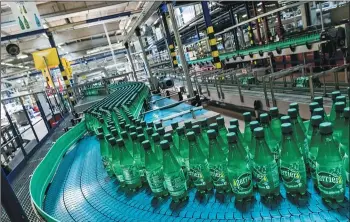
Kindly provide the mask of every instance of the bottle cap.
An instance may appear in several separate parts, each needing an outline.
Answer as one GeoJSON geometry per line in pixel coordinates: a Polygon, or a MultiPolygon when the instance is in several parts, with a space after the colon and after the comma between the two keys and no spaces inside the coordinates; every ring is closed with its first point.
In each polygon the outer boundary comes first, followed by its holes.
{"type": "Polygon", "coordinates": [[[129,128],[132,126],[130,124],[126,124],[125,127],[126,130],[129,131],[129,128]]]}
{"type": "Polygon", "coordinates": [[[335,105],[335,111],[338,113],[342,113],[343,112],[345,107],[345,103],[343,102],[336,102],[335,105]]]}
{"type": "Polygon", "coordinates": [[[195,135],[193,131],[189,132],[186,134],[186,135],[189,141],[194,141],[195,139],[195,135]]]}
{"type": "Polygon", "coordinates": [[[299,106],[298,103],[291,103],[289,106],[290,109],[294,108],[295,109],[298,111],[299,110],[299,106]]]}
{"type": "Polygon", "coordinates": [[[271,117],[278,117],[279,115],[279,111],[277,107],[271,107],[270,109],[270,113],[271,117]]]}
{"type": "Polygon", "coordinates": [[[103,133],[103,128],[102,127],[98,127],[97,129],[99,133],[103,133]]]}
{"type": "Polygon", "coordinates": [[[243,112],[244,121],[249,123],[250,121],[251,123],[251,113],[249,112],[245,112],[244,114],[243,112]]]}
{"type": "Polygon", "coordinates": [[[176,130],[177,129],[179,125],[178,126],[178,122],[173,122],[172,124],[171,122],[171,126],[173,130],[176,130]]]}
{"type": "Polygon", "coordinates": [[[291,121],[290,116],[283,116],[280,118],[281,122],[282,123],[291,123],[291,121]]]}
{"type": "Polygon", "coordinates": [[[138,141],[141,142],[142,142],[146,139],[145,138],[144,134],[140,134],[136,137],[138,137],[138,141]]]}
{"type": "Polygon", "coordinates": [[[238,140],[237,139],[236,133],[232,132],[231,132],[227,134],[227,139],[228,143],[234,143],[238,140]]]}
{"type": "Polygon", "coordinates": [[[341,95],[336,97],[336,102],[342,102],[346,103],[346,97],[341,95]]]}
{"type": "Polygon", "coordinates": [[[114,137],[118,137],[118,131],[116,129],[112,129],[114,130],[111,130],[111,132],[114,137]]]}
{"type": "Polygon", "coordinates": [[[152,136],[153,141],[155,142],[160,141],[160,138],[158,133],[153,133],[152,136]]]}
{"type": "Polygon", "coordinates": [[[264,113],[260,114],[260,123],[269,123],[269,117],[267,113],[264,113]]]}
{"type": "Polygon", "coordinates": [[[238,130],[237,126],[233,125],[232,125],[228,127],[228,132],[231,133],[237,133],[237,128],[238,130]]]}
{"type": "Polygon", "coordinates": [[[281,125],[282,133],[283,134],[289,134],[293,132],[291,123],[284,123],[281,125]]]}
{"type": "Polygon", "coordinates": [[[211,129],[207,131],[207,136],[208,134],[209,139],[215,139],[216,137],[216,131],[212,129],[211,129]]]}
{"type": "Polygon", "coordinates": [[[104,137],[108,140],[111,138],[113,138],[112,135],[108,134],[104,137]]]}
{"type": "Polygon", "coordinates": [[[238,119],[234,118],[230,120],[230,127],[232,125],[239,126],[239,124],[238,119]]]}
{"type": "Polygon", "coordinates": [[[208,123],[207,125],[207,119],[203,119],[201,120],[200,121],[201,127],[207,127],[208,123]]]}
{"type": "Polygon", "coordinates": [[[329,122],[324,122],[319,125],[320,132],[322,135],[326,135],[331,134],[333,133],[332,124],[329,122]]]}
{"type": "Polygon", "coordinates": [[[162,127],[162,123],[160,122],[159,122],[155,123],[156,130],[157,129],[158,129],[162,127]]]}
{"type": "Polygon", "coordinates": [[[350,107],[346,107],[344,110],[344,117],[347,119],[349,119],[350,115],[350,107]]]}
{"type": "Polygon", "coordinates": [[[146,122],[145,121],[141,121],[141,127],[145,128],[146,126],[146,122]]]}
{"type": "Polygon", "coordinates": [[[324,109],[322,108],[315,108],[313,112],[313,115],[319,115],[323,117],[324,115],[324,109]]]}
{"type": "Polygon", "coordinates": [[[103,118],[99,118],[99,122],[103,124],[104,123],[104,119],[103,118]]]}
{"type": "Polygon", "coordinates": [[[170,146],[167,140],[162,140],[160,143],[160,145],[163,151],[164,150],[169,150],[170,148],[170,146]]]}
{"type": "Polygon", "coordinates": [[[185,131],[183,126],[179,126],[177,129],[177,130],[178,135],[182,135],[186,132],[185,131]]]}
{"type": "Polygon", "coordinates": [[[216,121],[219,127],[220,126],[224,126],[224,118],[222,117],[218,117],[217,116],[216,121]]]}
{"type": "Polygon", "coordinates": [[[165,134],[165,130],[164,127],[161,127],[157,129],[158,134],[161,136],[163,136],[165,134]]]}
{"type": "Polygon", "coordinates": [[[104,137],[105,136],[101,133],[97,133],[96,135],[98,139],[103,139],[104,137]]]}
{"type": "Polygon", "coordinates": [[[323,116],[319,115],[315,115],[311,117],[311,125],[314,127],[320,127],[318,126],[322,123],[323,119],[323,116]]]}
{"type": "Polygon", "coordinates": [[[196,134],[200,134],[201,133],[200,128],[200,126],[198,125],[194,125],[192,128],[193,132],[196,134]]]}
{"type": "Polygon", "coordinates": [[[141,120],[137,119],[136,121],[135,119],[135,124],[138,126],[142,125],[141,124],[141,120]]]}
{"type": "Polygon", "coordinates": [[[116,145],[116,140],[114,138],[110,138],[108,141],[112,147],[113,146],[116,145]]]}
{"type": "Polygon", "coordinates": [[[149,122],[148,124],[147,122],[147,126],[151,128],[155,127],[154,126],[154,123],[153,122],[149,122]]]}
{"type": "Polygon", "coordinates": [[[128,138],[128,135],[126,131],[122,131],[121,133],[121,137],[124,139],[128,138]]]}
{"type": "Polygon", "coordinates": [[[250,127],[251,131],[254,131],[255,128],[259,127],[259,122],[257,121],[251,121],[250,123],[250,127]]]}
{"type": "Polygon", "coordinates": [[[315,102],[311,102],[309,105],[309,109],[311,113],[313,113],[315,109],[320,107],[319,103],[315,102]]]}
{"type": "Polygon", "coordinates": [[[333,91],[331,95],[332,95],[332,101],[334,102],[336,99],[336,97],[341,95],[340,91],[333,91]]]}
{"type": "Polygon", "coordinates": [[[137,135],[136,132],[134,132],[130,133],[130,135],[132,140],[136,140],[137,139],[137,135]]]}
{"type": "Polygon", "coordinates": [[[151,136],[153,133],[153,129],[149,127],[146,129],[146,131],[147,135],[151,136]]]}
{"type": "Polygon", "coordinates": [[[166,133],[164,136],[164,139],[168,141],[168,142],[172,142],[173,141],[172,136],[170,133],[166,133]]]}
{"type": "Polygon", "coordinates": [[[319,106],[323,106],[323,97],[322,97],[318,96],[320,97],[315,97],[313,101],[319,104],[319,106]]]}
{"type": "Polygon", "coordinates": [[[254,129],[254,136],[258,138],[263,138],[264,136],[264,132],[262,127],[258,127],[254,129]]]}
{"type": "Polygon", "coordinates": [[[217,133],[218,131],[218,127],[217,123],[213,123],[209,125],[209,128],[215,130],[217,133]]]}
{"type": "Polygon", "coordinates": [[[288,115],[289,115],[291,119],[296,119],[298,115],[297,110],[294,108],[290,108],[292,109],[288,109],[288,115]]]}
{"type": "Polygon", "coordinates": [[[151,146],[150,142],[148,141],[150,140],[146,140],[142,142],[142,145],[145,150],[150,150],[151,146]]]}
{"type": "Polygon", "coordinates": [[[136,132],[136,127],[134,126],[130,126],[129,128],[129,132],[132,133],[132,132],[136,132]]]}
{"type": "Polygon", "coordinates": [[[137,126],[136,131],[138,134],[142,134],[143,132],[143,131],[142,127],[138,127],[137,126]]]}
{"type": "Polygon", "coordinates": [[[189,129],[193,128],[192,127],[192,122],[189,120],[188,120],[184,122],[184,127],[185,125],[186,130],[189,129]]]}
{"type": "Polygon", "coordinates": [[[119,139],[116,141],[118,146],[120,147],[124,146],[124,141],[121,139],[119,139]]]}
{"type": "Polygon", "coordinates": [[[119,123],[119,126],[123,129],[124,129],[126,124],[125,123],[124,121],[123,121],[119,123]]]}

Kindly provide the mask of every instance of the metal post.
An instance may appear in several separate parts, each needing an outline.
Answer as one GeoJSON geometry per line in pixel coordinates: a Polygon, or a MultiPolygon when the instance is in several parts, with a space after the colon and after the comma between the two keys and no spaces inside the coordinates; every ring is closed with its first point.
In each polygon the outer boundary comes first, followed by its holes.
{"type": "Polygon", "coordinates": [[[195,27],[196,33],[198,40],[200,40],[200,34],[197,24],[195,27]]]}
{"type": "Polygon", "coordinates": [[[193,97],[194,95],[192,83],[189,74],[188,65],[186,60],[185,57],[182,42],[179,34],[177,25],[174,13],[174,9],[172,5],[172,3],[168,3],[167,5],[173,28],[173,30],[178,48],[180,60],[185,76],[188,90],[188,92],[190,95],[190,97],[193,97]]]}
{"type": "Polygon", "coordinates": [[[135,33],[138,38],[139,43],[142,51],[142,54],[146,70],[146,71],[148,74],[150,79],[149,81],[151,88],[152,92],[154,90],[156,90],[154,82],[154,80],[149,63],[147,57],[146,53],[141,36],[141,31],[139,27],[136,27],[135,32],[135,33]]]}
{"type": "MultiPolygon", "coordinates": [[[[262,44],[261,34],[260,29],[260,18],[255,20],[257,33],[257,38],[260,46],[261,43],[262,44]]],[[[258,16],[257,14],[256,3],[257,2],[252,2],[254,12],[254,16],[258,16]]]]}
{"type": "Polygon", "coordinates": [[[326,79],[325,78],[326,74],[323,70],[323,76],[322,74],[323,78],[323,96],[326,96],[327,95],[326,90],[326,79]]]}
{"type": "Polygon", "coordinates": [[[273,106],[276,107],[277,105],[276,100],[274,94],[274,81],[272,77],[269,78],[270,85],[270,89],[272,100],[273,106]]]}
{"type": "Polygon", "coordinates": [[[25,114],[30,126],[37,141],[38,143],[39,141],[39,140],[35,130],[32,123],[27,111],[24,105],[22,97],[19,98],[19,99],[22,106],[22,108],[25,114]]]}
{"type": "Polygon", "coordinates": [[[116,58],[115,57],[113,48],[110,40],[108,31],[104,22],[102,23],[104,30],[105,34],[109,45],[112,56],[115,66],[117,66],[116,58]]]}
{"type": "Polygon", "coordinates": [[[220,91],[222,99],[225,99],[225,95],[222,89],[222,78],[224,78],[224,76],[218,76],[219,80],[219,83],[220,91]]]}
{"type": "Polygon", "coordinates": [[[138,80],[134,65],[132,59],[129,46],[128,42],[127,42],[125,43],[124,44],[125,48],[126,48],[128,60],[131,66],[132,70],[132,74],[135,81],[138,82],[138,80]]]}
{"type": "MultiPolygon", "coordinates": [[[[277,33],[280,41],[284,39],[284,30],[283,25],[281,19],[281,14],[279,10],[277,13],[276,11],[277,23],[277,33]]],[[[274,3],[276,4],[276,8],[280,7],[279,6],[278,2],[274,3]]]]}
{"type": "Polygon", "coordinates": [[[34,97],[37,105],[39,109],[41,116],[41,117],[43,120],[48,131],[50,130],[50,129],[45,113],[41,105],[41,103],[39,99],[38,98],[37,94],[33,94],[34,97]]]}
{"type": "Polygon", "coordinates": [[[265,100],[267,108],[268,107],[270,107],[269,100],[267,93],[266,83],[265,76],[263,78],[263,85],[265,100]]]}
{"type": "Polygon", "coordinates": [[[322,2],[319,2],[318,5],[318,7],[320,11],[320,16],[321,28],[323,32],[324,30],[324,26],[323,17],[322,6],[322,2]]]}
{"type": "Polygon", "coordinates": [[[236,74],[237,73],[234,73],[234,77],[237,84],[240,98],[240,100],[243,104],[244,102],[244,98],[241,91],[241,87],[240,82],[236,74]]]}
{"type": "MultiPolygon", "coordinates": [[[[267,17],[267,16],[263,18],[263,24],[264,28],[265,36],[266,43],[269,43],[270,39],[271,33],[269,30],[268,22],[267,17]]],[[[264,1],[260,2],[262,3],[261,8],[262,6],[262,12],[265,13],[266,13],[265,1],[264,3],[264,1]]]]}
{"type": "MultiPolygon", "coordinates": [[[[237,32],[237,28],[234,28],[232,31],[234,43],[235,45],[235,49],[238,50],[240,49],[239,41],[238,39],[237,32]]],[[[230,18],[232,26],[236,25],[236,22],[234,14],[232,9],[231,7],[229,12],[230,14],[230,18]]]]}
{"type": "Polygon", "coordinates": [[[313,78],[312,79],[313,72],[313,68],[314,67],[310,66],[309,82],[310,91],[311,101],[314,99],[314,89],[313,80],[312,82],[313,78]]]}
{"type": "Polygon", "coordinates": [[[218,85],[217,81],[218,83],[217,78],[218,77],[214,76],[214,79],[217,92],[219,100],[220,98],[221,100],[221,95],[219,91],[218,85]]]}
{"type": "MultiPolygon", "coordinates": [[[[250,46],[254,46],[255,44],[254,40],[254,36],[252,28],[252,26],[251,22],[248,22],[248,33],[250,44],[250,46]]],[[[251,18],[250,13],[249,6],[249,2],[245,2],[245,7],[247,15],[247,19],[249,20],[251,18]]]]}

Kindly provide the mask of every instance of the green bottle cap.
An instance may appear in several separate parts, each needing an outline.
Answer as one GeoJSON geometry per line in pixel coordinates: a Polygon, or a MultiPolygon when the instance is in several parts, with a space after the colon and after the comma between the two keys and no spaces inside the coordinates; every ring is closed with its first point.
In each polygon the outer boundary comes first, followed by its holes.
{"type": "Polygon", "coordinates": [[[283,134],[289,134],[293,132],[291,123],[284,123],[281,125],[282,133],[283,134]]]}
{"type": "Polygon", "coordinates": [[[289,106],[290,109],[294,108],[295,109],[298,111],[299,110],[299,106],[298,103],[291,103],[289,106]]]}
{"type": "Polygon", "coordinates": [[[155,127],[154,126],[154,123],[153,122],[149,122],[148,124],[147,122],[147,126],[151,128],[155,127]]]}
{"type": "Polygon", "coordinates": [[[145,138],[144,134],[140,134],[136,137],[138,137],[138,141],[141,142],[142,142],[146,139],[145,138]]]}
{"type": "Polygon", "coordinates": [[[178,122],[173,122],[172,124],[171,122],[171,126],[173,130],[176,130],[177,129],[179,125],[178,126],[178,122]]]}
{"type": "Polygon", "coordinates": [[[162,128],[162,123],[160,122],[159,122],[155,123],[156,130],[157,129],[162,128]]]}
{"type": "Polygon", "coordinates": [[[243,112],[244,121],[249,123],[250,121],[251,123],[251,113],[249,112],[245,112],[244,114],[243,112]]]}
{"type": "Polygon", "coordinates": [[[158,134],[161,136],[163,136],[165,134],[165,130],[164,127],[161,127],[157,129],[158,134]]]}
{"type": "Polygon", "coordinates": [[[323,97],[315,97],[314,99],[314,103],[315,101],[318,105],[319,103],[319,106],[323,106],[323,97]]]}
{"type": "Polygon", "coordinates": [[[323,119],[323,116],[319,115],[315,115],[311,117],[311,125],[314,127],[320,127],[318,126],[322,123],[323,119]]]}
{"type": "Polygon", "coordinates": [[[137,139],[137,135],[136,132],[134,132],[130,133],[130,135],[132,140],[136,140],[137,139]]]}
{"type": "Polygon", "coordinates": [[[189,129],[193,128],[192,127],[192,122],[189,120],[188,120],[184,122],[184,127],[185,125],[186,130],[189,129]]]}
{"type": "Polygon", "coordinates": [[[230,126],[235,125],[235,126],[239,126],[239,122],[238,119],[234,118],[230,120],[230,126]]]}
{"type": "Polygon", "coordinates": [[[254,129],[254,136],[258,138],[264,138],[264,132],[262,127],[258,127],[254,129]]]}
{"type": "Polygon", "coordinates": [[[170,148],[170,146],[167,140],[162,140],[160,143],[160,145],[163,151],[164,150],[169,150],[170,148]]]}
{"type": "Polygon", "coordinates": [[[112,129],[114,130],[111,130],[112,135],[115,137],[119,136],[118,135],[118,131],[116,129],[112,129]]]}
{"type": "Polygon", "coordinates": [[[201,120],[200,121],[201,127],[207,127],[208,123],[207,125],[207,119],[203,119],[201,120]]]}
{"type": "Polygon", "coordinates": [[[103,124],[104,123],[104,119],[103,118],[99,118],[99,122],[103,124]]]}
{"type": "Polygon", "coordinates": [[[227,135],[227,139],[228,143],[233,143],[237,142],[237,138],[236,133],[232,132],[229,132],[227,135]]]}
{"type": "Polygon", "coordinates": [[[193,130],[195,134],[200,134],[201,133],[200,128],[200,126],[198,125],[194,125],[192,128],[192,132],[193,130]]]}
{"type": "Polygon", "coordinates": [[[122,139],[118,139],[117,141],[117,145],[120,147],[124,146],[124,141],[122,139]]]}
{"type": "Polygon", "coordinates": [[[338,113],[342,113],[343,112],[345,107],[345,103],[343,102],[336,102],[335,105],[335,111],[338,113]]]}
{"type": "Polygon", "coordinates": [[[143,133],[143,131],[142,127],[137,127],[136,130],[137,133],[139,134],[143,133]]]}
{"type": "Polygon", "coordinates": [[[152,136],[153,141],[155,142],[160,141],[160,138],[158,133],[153,133],[152,136]]]}
{"type": "Polygon", "coordinates": [[[218,117],[217,116],[216,121],[219,127],[220,125],[220,127],[224,126],[224,118],[222,117],[218,117]]]}
{"type": "Polygon", "coordinates": [[[344,117],[347,119],[349,119],[350,115],[350,107],[346,107],[344,110],[344,117]]]}
{"type": "Polygon", "coordinates": [[[322,108],[315,108],[313,112],[313,115],[317,115],[324,116],[324,109],[322,108]]]}
{"type": "Polygon", "coordinates": [[[335,101],[337,97],[341,95],[340,91],[333,91],[331,95],[332,95],[332,101],[334,102],[335,101]]]}
{"type": "Polygon", "coordinates": [[[142,142],[142,145],[145,150],[150,150],[151,146],[150,142],[148,141],[150,140],[146,140],[142,142]]]}
{"type": "Polygon", "coordinates": [[[116,140],[114,138],[110,138],[108,141],[112,147],[113,146],[116,145],[116,140]]]}
{"type": "Polygon", "coordinates": [[[130,126],[129,128],[129,132],[132,133],[132,132],[136,132],[136,127],[134,126],[130,126]]]}
{"type": "Polygon", "coordinates": [[[123,121],[119,123],[119,126],[123,129],[124,129],[126,124],[125,123],[124,121],[123,121]]]}
{"type": "Polygon", "coordinates": [[[216,135],[216,131],[212,129],[211,129],[207,131],[207,136],[208,134],[209,139],[215,139],[217,134],[216,135]]]}
{"type": "Polygon", "coordinates": [[[185,131],[183,126],[179,126],[176,131],[177,131],[178,135],[184,135],[185,131]]]}
{"type": "Polygon", "coordinates": [[[137,119],[135,122],[136,125],[139,126],[141,125],[141,120],[137,119]]]}
{"type": "Polygon", "coordinates": [[[271,107],[270,109],[270,113],[271,117],[278,117],[279,115],[279,111],[277,107],[271,107]]]}
{"type": "Polygon", "coordinates": [[[336,102],[342,102],[346,103],[346,97],[342,95],[336,97],[336,102]]]}
{"type": "Polygon", "coordinates": [[[172,142],[173,141],[172,136],[170,133],[166,133],[164,136],[164,139],[168,141],[168,142],[172,142]]]}
{"type": "Polygon", "coordinates": [[[101,133],[97,133],[96,135],[98,139],[103,139],[104,137],[105,136],[101,133]]]}
{"type": "Polygon", "coordinates": [[[191,141],[195,141],[195,135],[193,131],[189,132],[186,134],[186,135],[190,142],[191,141]]]}
{"type": "Polygon", "coordinates": [[[209,125],[209,128],[215,130],[217,133],[218,131],[218,127],[217,123],[213,123],[209,125]]]}
{"type": "Polygon", "coordinates": [[[326,135],[331,134],[333,133],[332,124],[329,122],[324,122],[319,125],[320,132],[322,135],[326,135]]]}
{"type": "Polygon", "coordinates": [[[290,116],[283,116],[280,118],[281,122],[282,123],[291,123],[291,121],[290,116]]]}
{"type": "Polygon", "coordinates": [[[254,131],[255,128],[259,127],[259,122],[257,121],[251,121],[250,123],[250,127],[251,131],[254,131]]]}
{"type": "Polygon", "coordinates": [[[313,113],[315,109],[320,107],[319,103],[315,102],[311,102],[309,105],[309,109],[311,113],[313,113]]]}
{"type": "Polygon", "coordinates": [[[236,127],[238,126],[232,125],[228,127],[228,132],[233,133],[237,133],[238,129],[237,131],[238,128],[236,127]]]}
{"type": "Polygon", "coordinates": [[[269,123],[269,117],[267,113],[263,113],[261,114],[260,115],[260,123],[263,123],[261,124],[265,123],[269,123]]]}
{"type": "Polygon", "coordinates": [[[108,140],[111,138],[113,138],[111,134],[108,134],[104,137],[108,140]]]}
{"type": "Polygon", "coordinates": [[[290,108],[292,109],[288,109],[288,115],[289,115],[291,119],[296,119],[298,115],[297,110],[294,108],[290,108]]]}
{"type": "Polygon", "coordinates": [[[100,128],[97,128],[98,132],[101,133],[103,132],[103,128],[102,127],[98,127],[100,128]]]}
{"type": "Polygon", "coordinates": [[[153,129],[149,127],[146,129],[146,131],[147,135],[151,136],[153,133],[153,129]]]}
{"type": "Polygon", "coordinates": [[[126,131],[122,131],[121,133],[121,137],[124,139],[127,139],[128,137],[128,135],[126,131]]]}
{"type": "Polygon", "coordinates": [[[130,131],[129,130],[131,126],[130,124],[126,124],[125,127],[126,131],[130,131]]]}
{"type": "Polygon", "coordinates": [[[141,121],[140,125],[141,123],[141,127],[145,128],[146,126],[146,122],[145,121],[141,121]]]}

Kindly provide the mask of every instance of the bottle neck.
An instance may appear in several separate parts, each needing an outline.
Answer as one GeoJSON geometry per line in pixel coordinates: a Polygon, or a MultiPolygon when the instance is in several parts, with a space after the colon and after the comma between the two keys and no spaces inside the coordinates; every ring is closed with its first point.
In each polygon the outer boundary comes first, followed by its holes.
{"type": "Polygon", "coordinates": [[[281,156],[283,153],[284,157],[289,157],[284,160],[291,160],[293,159],[302,157],[300,150],[292,134],[284,134],[283,137],[281,151],[281,156]]]}

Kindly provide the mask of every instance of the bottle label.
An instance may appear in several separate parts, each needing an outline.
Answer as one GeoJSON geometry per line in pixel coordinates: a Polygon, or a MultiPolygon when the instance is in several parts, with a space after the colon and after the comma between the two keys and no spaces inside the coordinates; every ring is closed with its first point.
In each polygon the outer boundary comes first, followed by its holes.
{"type": "Polygon", "coordinates": [[[207,160],[204,164],[204,165],[199,164],[195,165],[191,165],[190,168],[189,175],[195,186],[205,186],[206,184],[205,177],[204,179],[203,171],[209,172],[208,171],[208,163],[207,160]]]}
{"type": "Polygon", "coordinates": [[[164,180],[163,171],[161,167],[157,169],[152,171],[146,171],[147,180],[150,187],[152,191],[157,193],[160,192],[164,191],[164,180]]]}
{"type": "Polygon", "coordinates": [[[306,172],[304,162],[302,161],[291,164],[286,163],[282,161],[281,162],[280,170],[282,178],[282,179],[286,188],[300,188],[304,186],[306,186],[306,172]]]}
{"type": "Polygon", "coordinates": [[[252,175],[250,172],[246,172],[248,173],[245,173],[238,175],[238,177],[233,176],[232,181],[231,187],[234,193],[241,194],[246,194],[251,192],[252,190],[252,175]]]}
{"type": "Polygon", "coordinates": [[[140,177],[139,170],[134,166],[127,166],[123,168],[123,173],[126,185],[127,184],[132,184],[136,183],[139,179],[140,177]]]}
{"type": "Polygon", "coordinates": [[[316,167],[318,186],[321,192],[328,195],[336,195],[341,194],[345,192],[345,172],[342,166],[337,167],[333,168],[322,167],[317,164],[316,167]]]}
{"type": "Polygon", "coordinates": [[[172,196],[179,196],[183,194],[187,189],[186,184],[186,180],[182,170],[177,174],[175,175],[169,175],[171,176],[164,175],[164,178],[166,186],[169,192],[172,196]]]}
{"type": "Polygon", "coordinates": [[[274,162],[266,165],[259,165],[255,164],[254,168],[254,172],[257,182],[257,184],[260,190],[261,189],[270,190],[275,188],[279,186],[279,177],[277,164],[274,162]]]}
{"type": "Polygon", "coordinates": [[[227,184],[226,178],[226,174],[225,169],[223,164],[218,164],[214,166],[211,166],[210,169],[210,174],[212,178],[214,186],[226,186],[227,184]]]}
{"type": "Polygon", "coordinates": [[[311,178],[315,180],[317,179],[316,172],[316,162],[314,158],[310,156],[308,159],[309,166],[310,170],[311,178]]]}

